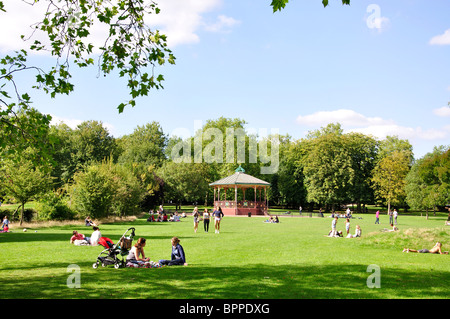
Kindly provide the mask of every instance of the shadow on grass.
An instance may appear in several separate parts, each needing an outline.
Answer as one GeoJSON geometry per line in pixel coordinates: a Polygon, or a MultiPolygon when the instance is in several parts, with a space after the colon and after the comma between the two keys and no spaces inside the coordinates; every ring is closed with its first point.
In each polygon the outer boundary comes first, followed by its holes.
{"type": "Polygon", "coordinates": [[[367,288],[367,278],[372,274],[367,272],[367,265],[334,265],[318,266],[282,265],[253,265],[226,267],[215,267],[198,265],[185,267],[176,266],[153,269],[120,269],[106,268],[92,269],[92,263],[84,262],[77,265],[81,267],[81,289],[67,288],[67,280],[71,273],[66,271],[68,265],[59,263],[55,264],[51,263],[35,265],[35,269],[22,269],[26,273],[33,271],[24,278],[12,276],[3,282],[2,298],[41,298],[45,299],[56,298],[74,298],[78,299],[95,298],[117,299],[130,298],[170,299],[174,298],[189,299],[350,299],[381,298],[386,299],[413,298],[448,298],[450,290],[449,285],[450,272],[438,271],[428,272],[389,268],[381,269],[381,288],[367,288]],[[45,272],[46,267],[52,268],[50,277],[45,272]]]}
{"type": "MultiPolygon", "coordinates": [[[[72,237],[72,231],[65,233],[47,233],[43,232],[31,233],[15,233],[1,234],[4,236],[0,236],[0,241],[3,243],[14,243],[18,242],[22,243],[29,242],[42,242],[42,243],[54,241],[61,241],[65,242],[69,245],[70,238],[72,237]]],[[[156,240],[160,239],[167,240],[170,244],[170,241],[173,236],[169,235],[165,236],[160,235],[156,236],[146,234],[142,235],[148,240],[156,240]]],[[[123,233],[119,233],[115,230],[114,233],[107,233],[109,232],[102,233],[103,236],[111,239],[115,243],[119,240],[123,233]]],[[[86,232],[78,231],[86,236],[90,236],[92,231],[86,232]]],[[[190,238],[192,237],[183,236],[183,239],[190,238]]],[[[140,237],[142,236],[137,236],[136,235],[135,240],[140,237]]],[[[83,246],[78,247],[82,250],[83,246]]],[[[99,250],[101,247],[99,245],[99,250]]]]}

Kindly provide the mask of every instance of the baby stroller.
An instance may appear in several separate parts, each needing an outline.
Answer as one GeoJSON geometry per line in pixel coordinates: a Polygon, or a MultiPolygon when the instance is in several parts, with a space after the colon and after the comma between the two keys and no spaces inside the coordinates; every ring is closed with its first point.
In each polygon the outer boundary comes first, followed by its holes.
{"type": "Polygon", "coordinates": [[[104,268],[108,265],[114,265],[114,268],[117,269],[121,267],[125,267],[126,263],[124,259],[128,254],[128,253],[131,248],[133,239],[135,235],[135,228],[131,227],[124,233],[117,244],[113,244],[107,237],[105,241],[98,242],[103,245],[105,249],[101,252],[97,258],[97,261],[91,266],[95,269],[97,269],[100,263],[104,268]]]}

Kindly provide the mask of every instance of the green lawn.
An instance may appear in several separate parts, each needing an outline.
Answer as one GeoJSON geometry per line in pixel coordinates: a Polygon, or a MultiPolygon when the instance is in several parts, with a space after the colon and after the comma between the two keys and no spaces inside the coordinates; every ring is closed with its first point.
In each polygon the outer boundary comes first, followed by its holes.
{"type": "MultiPolygon", "coordinates": [[[[363,232],[362,238],[351,239],[325,237],[331,227],[331,218],[304,218],[281,216],[279,224],[266,224],[263,217],[224,217],[220,234],[215,234],[212,224],[209,233],[203,233],[203,224],[199,223],[199,232],[194,234],[191,216],[178,223],[147,223],[144,218],[128,223],[102,224],[100,228],[103,235],[116,241],[131,226],[136,227],[136,238],[144,236],[147,240],[146,253],[153,260],[170,259],[170,238],[178,235],[185,250],[189,267],[177,266],[154,269],[115,269],[111,267],[94,269],[92,265],[101,251],[102,247],[73,246],[68,243],[74,229],[90,235],[92,229],[82,226],[64,226],[30,229],[25,233],[16,228],[10,233],[0,233],[0,271],[2,278],[2,298],[148,298],[157,299],[180,298],[216,298],[220,299],[241,298],[284,298],[448,298],[450,294],[450,255],[439,255],[402,253],[403,247],[418,248],[431,248],[437,240],[442,241],[444,250],[450,250],[450,226],[444,226],[444,217],[426,219],[415,216],[399,216],[399,233],[387,233],[379,231],[387,226],[388,216],[381,216],[381,225],[374,225],[375,218],[371,215],[358,215],[364,219],[351,219],[351,232],[354,233],[355,225],[359,223],[363,232]],[[81,267],[81,288],[76,289],[67,287],[67,279],[72,274],[66,270],[71,263],[81,267]],[[367,271],[368,265],[378,265],[381,271],[381,288],[367,288],[367,279],[372,273],[367,271]]],[[[339,220],[337,229],[345,231],[344,220],[339,220]]]]}

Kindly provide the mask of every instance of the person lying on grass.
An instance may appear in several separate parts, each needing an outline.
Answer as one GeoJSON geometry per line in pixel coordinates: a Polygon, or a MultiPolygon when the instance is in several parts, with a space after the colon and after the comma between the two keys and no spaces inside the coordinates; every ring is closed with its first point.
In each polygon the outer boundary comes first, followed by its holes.
{"type": "Polygon", "coordinates": [[[187,266],[185,255],[183,247],[179,244],[180,240],[176,237],[171,238],[172,248],[171,260],[159,260],[159,264],[164,265],[172,266],[173,265],[182,265],[187,266]]]}
{"type": "Polygon", "coordinates": [[[397,231],[399,230],[397,226],[396,226],[391,223],[390,226],[393,228],[391,229],[384,228],[382,231],[383,232],[390,232],[397,231]]]}
{"type": "Polygon", "coordinates": [[[429,250],[427,249],[416,250],[407,248],[404,249],[403,252],[407,252],[407,253],[411,252],[416,253],[423,253],[442,254],[449,254],[448,250],[443,252],[441,249],[442,245],[440,242],[437,242],[435,246],[429,250]]]}
{"type": "Polygon", "coordinates": [[[90,238],[85,236],[84,234],[78,233],[75,229],[73,232],[73,235],[70,240],[70,243],[78,246],[83,245],[90,245],[90,238]]]}

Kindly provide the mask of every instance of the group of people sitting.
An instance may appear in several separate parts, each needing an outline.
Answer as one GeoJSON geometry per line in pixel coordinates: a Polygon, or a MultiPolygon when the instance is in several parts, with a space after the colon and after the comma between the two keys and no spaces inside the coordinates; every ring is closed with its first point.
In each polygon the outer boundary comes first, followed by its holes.
{"type": "Polygon", "coordinates": [[[352,218],[351,210],[348,207],[345,213],[344,213],[335,212],[334,209],[329,217],[333,218],[337,217],[338,218],[345,218],[349,219],[352,218]]]}
{"type": "MultiPolygon", "coordinates": [[[[131,247],[126,258],[126,267],[141,268],[158,268],[163,266],[182,265],[187,266],[186,259],[183,247],[180,245],[180,241],[177,237],[173,237],[171,241],[172,243],[172,248],[171,259],[169,260],[162,259],[157,262],[151,261],[150,258],[145,256],[144,248],[146,245],[146,238],[139,238],[136,243],[136,244],[131,247]]],[[[103,237],[98,226],[88,216],[85,220],[85,226],[93,226],[93,232],[90,237],[86,236],[78,231],[74,230],[70,239],[70,243],[79,246],[95,246],[100,245],[107,249],[113,248],[114,244],[109,238],[103,237]]],[[[174,215],[178,217],[178,214],[174,215]]]]}
{"type": "Polygon", "coordinates": [[[169,216],[167,214],[164,210],[161,204],[159,208],[156,213],[152,210],[149,211],[149,216],[147,220],[147,222],[179,222],[181,217],[182,218],[186,218],[186,216],[185,212],[183,212],[180,217],[180,215],[177,211],[169,216]]]}
{"type": "Polygon", "coordinates": [[[70,243],[75,245],[78,246],[83,246],[87,245],[96,246],[99,244],[99,241],[102,236],[100,231],[98,227],[97,226],[93,226],[93,232],[90,237],[88,237],[81,233],[75,230],[73,231],[72,236],[70,240],[70,243]]]}
{"type": "MultiPolygon", "coordinates": [[[[355,233],[353,236],[350,232],[350,219],[348,218],[347,217],[345,226],[346,228],[346,234],[347,232],[346,238],[352,238],[361,237],[361,228],[358,224],[357,226],[356,224],[355,233]]],[[[343,237],[343,232],[341,231],[337,231],[337,222],[339,217],[335,216],[332,222],[332,228],[330,232],[326,235],[324,236],[331,237],[343,237]]]]}
{"type": "Polygon", "coordinates": [[[173,237],[171,240],[172,245],[171,260],[162,259],[157,262],[149,260],[151,259],[145,255],[144,248],[146,245],[146,238],[139,238],[137,242],[130,250],[126,259],[126,267],[139,268],[159,268],[164,266],[168,266],[181,265],[187,266],[186,259],[183,247],[180,244],[180,239],[177,237],[173,237]]]}
{"type": "Polygon", "coordinates": [[[274,219],[271,215],[270,218],[264,221],[264,223],[278,223],[280,222],[278,216],[274,216],[276,217],[274,219]]]}

